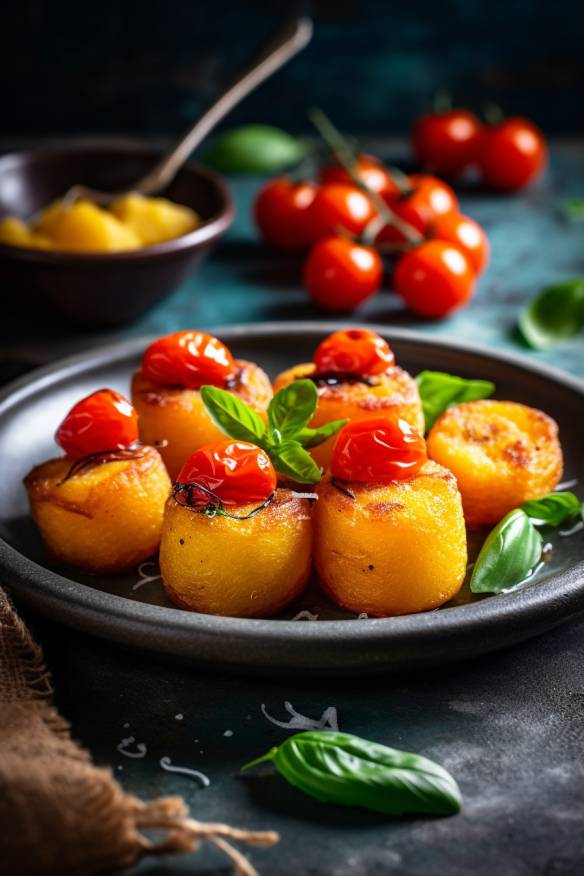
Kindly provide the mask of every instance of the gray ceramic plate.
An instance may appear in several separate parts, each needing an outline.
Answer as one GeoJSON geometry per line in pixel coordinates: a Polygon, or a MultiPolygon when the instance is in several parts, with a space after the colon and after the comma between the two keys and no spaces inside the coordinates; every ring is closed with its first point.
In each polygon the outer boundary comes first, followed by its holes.
{"type": "MultiPolygon", "coordinates": [[[[388,619],[360,619],[337,611],[314,587],[280,619],[258,620],[212,617],[175,609],[165,600],[155,563],[145,564],[131,573],[106,579],[51,566],[29,515],[21,479],[33,465],[55,454],[52,433],[73,402],[98,387],[109,386],[127,393],[129,378],[147,341],[143,340],[109,346],[50,365],[13,384],[0,397],[0,457],[3,477],[0,504],[0,566],[5,581],[30,605],[58,621],[115,642],[177,660],[263,672],[306,672],[327,674],[411,668],[429,663],[450,662],[478,655],[530,638],[584,611],[584,535],[550,537],[554,544],[550,562],[519,592],[472,601],[464,592],[455,604],[427,613],[388,619]]],[[[566,375],[514,357],[404,331],[375,327],[392,345],[399,363],[414,374],[426,367],[470,377],[487,377],[497,384],[497,396],[541,407],[559,422],[566,463],[565,478],[584,482],[581,423],[584,406],[584,384],[566,375]]],[[[295,362],[309,360],[317,343],[339,324],[281,323],[216,329],[237,356],[258,361],[272,375],[295,362]]]]}

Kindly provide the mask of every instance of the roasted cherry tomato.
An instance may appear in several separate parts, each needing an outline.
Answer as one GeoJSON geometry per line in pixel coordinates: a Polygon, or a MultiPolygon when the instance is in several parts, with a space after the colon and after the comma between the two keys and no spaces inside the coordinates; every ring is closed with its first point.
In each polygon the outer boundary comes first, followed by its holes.
{"type": "Polygon", "coordinates": [[[132,446],[137,441],[139,436],[137,415],[131,403],[122,394],[110,389],[101,389],[89,395],[74,405],[60,425],[55,436],[56,443],[63,449],[67,456],[74,460],[93,454],[132,446]]]}
{"type": "Polygon", "coordinates": [[[304,285],[313,301],[321,308],[331,312],[346,313],[351,312],[380,288],[383,274],[383,268],[380,256],[374,248],[361,245],[341,236],[330,235],[316,243],[310,252],[304,267],[304,285]]]}
{"type": "Polygon", "coordinates": [[[441,240],[430,240],[399,258],[394,274],[394,287],[412,312],[428,318],[441,318],[466,303],[473,294],[475,282],[475,274],[467,258],[458,247],[441,240]]]}
{"type": "MultiPolygon", "coordinates": [[[[370,190],[382,196],[397,195],[398,189],[390,174],[379,160],[372,156],[363,154],[357,156],[353,170],[370,190]]],[[[349,173],[339,164],[331,164],[322,168],[319,175],[321,184],[340,183],[352,185],[353,181],[349,173]]]]}
{"type": "Polygon", "coordinates": [[[162,337],[149,346],[145,351],[142,362],[142,371],[145,377],[155,383],[166,386],[178,386],[193,389],[209,384],[222,387],[235,368],[234,359],[226,346],[216,338],[200,331],[181,331],[162,337]]]}
{"type": "MultiPolygon", "coordinates": [[[[409,192],[402,193],[385,199],[391,210],[425,236],[436,217],[458,212],[458,200],[452,188],[445,182],[435,177],[424,174],[415,174],[408,177],[411,188],[409,192]]],[[[404,242],[405,238],[403,233],[389,224],[383,228],[377,238],[379,242],[404,242]]]]}
{"type": "Polygon", "coordinates": [[[274,247],[287,250],[301,249],[308,245],[306,220],[307,212],[315,196],[317,189],[315,184],[305,181],[296,183],[284,177],[272,180],[261,189],[255,203],[255,217],[256,223],[264,239],[274,247]]]}
{"type": "Polygon", "coordinates": [[[182,504],[200,508],[204,507],[211,503],[216,504],[218,500],[225,505],[240,505],[256,502],[264,502],[276,490],[277,476],[274,468],[266,453],[254,444],[227,439],[200,448],[186,461],[178,475],[177,484],[181,485],[181,489],[175,491],[175,498],[182,504]]]}
{"type": "Polygon", "coordinates": [[[547,160],[547,148],[542,132],[528,120],[517,117],[512,117],[494,125],[486,125],[483,130],[479,148],[479,164],[484,181],[488,185],[503,191],[512,191],[526,186],[540,174],[544,168],[547,160]]]}
{"type": "Polygon", "coordinates": [[[478,118],[471,112],[459,109],[454,109],[443,112],[433,112],[422,115],[415,124],[412,134],[412,139],[415,156],[421,165],[435,173],[450,175],[457,175],[476,160],[482,125],[478,118]]]}
{"type": "Polygon", "coordinates": [[[315,243],[326,235],[333,234],[341,228],[358,237],[375,216],[376,212],[369,198],[359,189],[353,185],[342,183],[332,183],[323,186],[318,190],[307,212],[307,233],[311,243],[315,243]]]}
{"type": "Polygon", "coordinates": [[[475,220],[462,214],[453,213],[437,217],[432,224],[431,233],[433,238],[449,242],[456,245],[465,255],[476,273],[480,273],[486,268],[490,255],[490,248],[487,236],[483,229],[475,220]]]}
{"type": "Polygon", "coordinates": [[[411,426],[400,418],[385,416],[351,422],[340,431],[334,446],[331,467],[333,477],[349,481],[371,483],[383,483],[410,478],[416,475],[427,460],[426,445],[423,437],[411,426]]]}
{"type": "Polygon", "coordinates": [[[362,376],[378,375],[385,372],[395,364],[394,354],[385,340],[370,330],[358,328],[334,332],[323,341],[317,348],[313,358],[317,374],[341,373],[362,376]]]}

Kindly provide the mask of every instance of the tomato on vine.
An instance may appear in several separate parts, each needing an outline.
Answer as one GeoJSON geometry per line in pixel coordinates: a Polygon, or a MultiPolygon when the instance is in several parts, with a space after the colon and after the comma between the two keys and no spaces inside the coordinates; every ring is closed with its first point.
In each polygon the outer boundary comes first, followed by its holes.
{"type": "Polygon", "coordinates": [[[354,184],[338,183],[332,183],[321,186],[318,190],[307,212],[307,235],[310,242],[315,243],[327,235],[334,234],[341,228],[349,234],[359,236],[376,215],[376,211],[370,199],[358,188],[354,184]]]}
{"type": "MultiPolygon", "coordinates": [[[[407,188],[399,194],[385,198],[388,207],[401,219],[408,223],[416,231],[425,236],[430,228],[432,222],[436,217],[458,212],[458,200],[452,188],[442,180],[427,174],[415,174],[407,177],[407,188]]],[[[379,234],[377,240],[381,243],[401,243],[407,239],[402,231],[391,225],[386,225],[379,234]]]]}
{"type": "MultiPolygon", "coordinates": [[[[383,197],[397,194],[399,190],[390,173],[377,158],[364,154],[358,154],[354,159],[352,169],[369,190],[383,197]]],[[[337,163],[324,166],[320,171],[319,177],[321,184],[340,183],[354,185],[354,181],[349,173],[342,165],[337,163]]]]}
{"type": "Polygon", "coordinates": [[[477,160],[482,125],[478,118],[471,112],[461,109],[450,109],[446,111],[426,113],[419,118],[412,131],[412,140],[414,152],[417,160],[423,167],[435,173],[447,175],[458,175],[477,160]]]}
{"type": "Polygon", "coordinates": [[[487,267],[490,256],[490,248],[488,238],[482,227],[473,219],[462,214],[452,213],[435,218],[431,227],[431,234],[433,238],[451,243],[460,249],[467,258],[476,273],[481,273],[487,267]]]}
{"type": "Polygon", "coordinates": [[[399,258],[394,273],[394,288],[412,312],[427,318],[438,318],[443,317],[468,302],[473,293],[475,284],[475,274],[468,259],[459,248],[445,241],[439,240],[431,240],[406,253],[399,258]]]}
{"type": "Polygon", "coordinates": [[[70,459],[75,460],[104,451],[129,448],[137,442],[139,437],[137,414],[131,403],[121,394],[111,389],[102,389],[92,393],[75,404],[59,426],[55,435],[56,442],[70,459]]]}
{"type": "Polygon", "coordinates": [[[303,249],[308,243],[306,224],[307,213],[317,191],[317,186],[310,181],[294,182],[284,176],[270,181],[261,189],[256,199],[254,210],[256,223],[264,240],[277,248],[287,250],[303,249]]]}
{"type": "Polygon", "coordinates": [[[482,133],[479,148],[479,165],[485,184],[502,191],[513,191],[524,187],[534,180],[544,169],[547,159],[547,147],[542,132],[529,120],[518,117],[509,117],[498,123],[486,125],[482,133]]]}
{"type": "Polygon", "coordinates": [[[349,313],[379,290],[382,281],[383,265],[378,252],[372,247],[361,244],[341,235],[329,235],[316,243],[310,252],[304,267],[304,285],[313,301],[324,310],[340,313],[349,313]]]}
{"type": "Polygon", "coordinates": [[[417,474],[427,460],[426,444],[423,437],[411,426],[401,418],[386,416],[354,421],[346,425],[339,433],[334,446],[331,467],[333,477],[351,482],[384,483],[411,478],[417,474]]]}

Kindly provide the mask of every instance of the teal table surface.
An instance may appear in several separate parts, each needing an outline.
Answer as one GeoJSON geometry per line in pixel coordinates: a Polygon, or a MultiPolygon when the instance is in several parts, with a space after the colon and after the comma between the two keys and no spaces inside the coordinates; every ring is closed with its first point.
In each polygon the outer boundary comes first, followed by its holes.
{"type": "MultiPolygon", "coordinates": [[[[195,819],[223,821],[246,828],[275,829],[281,833],[281,843],[270,850],[251,850],[251,858],[262,875],[408,876],[493,876],[580,876],[584,871],[584,623],[576,621],[515,649],[447,669],[375,679],[332,680],[247,678],[161,664],[64,629],[24,612],[46,652],[54,678],[58,706],[71,723],[74,735],[91,751],[97,763],[110,766],[126,789],[147,799],[160,794],[183,794],[195,819]],[[291,709],[318,723],[332,706],[341,729],[435,758],[456,776],[465,799],[463,813],[453,818],[390,818],[319,804],[289,787],[277,776],[239,777],[239,767],[288,736],[291,716],[291,709]],[[211,781],[204,790],[189,776],[165,772],[159,762],[169,756],[173,765],[202,771],[211,781]],[[129,757],[140,743],[146,747],[143,757],[129,757]]],[[[558,208],[564,197],[584,196],[584,165],[579,144],[557,143],[547,177],[526,194],[509,198],[469,190],[461,193],[462,208],[485,226],[492,244],[492,263],[471,305],[445,323],[421,323],[404,312],[396,298],[385,292],[363,309],[358,318],[522,353],[584,376],[582,337],[548,353],[529,353],[514,333],[519,308],[545,285],[584,273],[584,224],[567,224],[558,208]]],[[[113,338],[165,332],[186,327],[314,317],[299,283],[300,264],[294,257],[274,255],[259,244],[249,222],[249,206],[259,180],[233,180],[239,215],[228,236],[204,267],[171,298],[131,327],[114,333],[78,332],[8,314],[0,328],[5,354],[24,361],[42,361],[113,338]]],[[[215,875],[230,872],[217,850],[204,847],[199,854],[145,861],[132,871],[132,876],[215,875]]]]}

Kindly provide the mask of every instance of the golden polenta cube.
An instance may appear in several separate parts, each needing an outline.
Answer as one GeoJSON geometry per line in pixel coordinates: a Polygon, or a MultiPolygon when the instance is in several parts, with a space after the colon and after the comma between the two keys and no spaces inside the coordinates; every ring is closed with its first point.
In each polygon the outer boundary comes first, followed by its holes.
{"type": "MultiPolygon", "coordinates": [[[[298,596],[306,585],[311,570],[312,526],[308,500],[299,498],[290,490],[278,489],[272,502],[248,520],[238,520],[223,516],[211,517],[178,503],[172,496],[166,506],[160,552],[160,564],[164,586],[170,598],[179,606],[202,613],[239,617],[267,617],[275,614],[298,596]]],[[[254,505],[242,505],[229,511],[243,517],[254,509],[254,505]]]]}
{"type": "Polygon", "coordinates": [[[338,605],[356,613],[366,612],[369,616],[393,616],[429,610],[440,606],[457,594],[464,580],[467,562],[466,533],[460,496],[453,475],[434,462],[427,461],[415,477],[386,484],[342,483],[354,494],[352,498],[326,479],[317,489],[319,496],[313,511],[315,547],[314,558],[321,586],[338,605]]]}
{"type": "MultiPolygon", "coordinates": [[[[366,381],[344,382],[331,385],[326,383],[318,384],[318,407],[309,425],[316,428],[334,420],[347,418],[352,421],[387,415],[400,417],[424,434],[424,421],[420,398],[415,380],[403,369],[395,366],[381,374],[369,377],[366,381]]],[[[316,366],[312,363],[305,363],[293,367],[281,373],[273,383],[274,393],[298,379],[309,378],[315,374],[316,366]]],[[[317,463],[325,469],[329,467],[336,435],[310,451],[317,463]]]]}
{"type": "MultiPolygon", "coordinates": [[[[148,444],[161,444],[160,451],[172,479],[175,479],[184,462],[200,447],[222,440],[225,436],[214,424],[206,411],[199,390],[176,387],[168,387],[153,383],[139,371],[134,374],[132,385],[132,402],[138,414],[141,440],[148,444]]],[[[242,360],[237,360],[235,373],[226,388],[252,407],[265,418],[267,408],[272,396],[270,381],[264,371],[256,365],[242,360]]]]}
{"type": "Polygon", "coordinates": [[[164,505],[172,486],[162,459],[154,448],[144,447],[141,456],[122,461],[112,461],[86,468],[67,478],[73,462],[65,457],[50,460],[34,468],[24,480],[29,499],[32,515],[51,554],[60,561],[96,573],[115,573],[145,560],[157,551],[160,542],[164,505]]]}
{"type": "Polygon", "coordinates": [[[528,500],[541,497],[555,488],[562,476],[563,462],[557,423],[543,412],[519,403],[493,400],[480,400],[465,403],[446,410],[431,429],[427,441],[427,450],[430,457],[449,469],[455,475],[461,493],[466,521],[470,526],[491,525],[497,523],[510,511],[528,500]]]}

